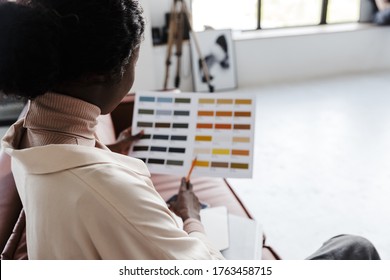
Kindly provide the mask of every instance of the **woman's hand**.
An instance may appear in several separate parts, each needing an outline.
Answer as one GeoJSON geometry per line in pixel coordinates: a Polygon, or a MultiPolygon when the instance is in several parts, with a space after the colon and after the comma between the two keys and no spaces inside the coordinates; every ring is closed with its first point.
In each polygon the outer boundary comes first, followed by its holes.
{"type": "Polygon", "coordinates": [[[193,187],[191,183],[186,181],[187,180],[183,177],[181,181],[181,185],[177,196],[177,200],[170,203],[170,209],[177,215],[182,218],[183,222],[189,218],[194,218],[200,221],[200,209],[201,207],[198,198],[193,191],[193,187]]]}
{"type": "Polygon", "coordinates": [[[128,154],[131,146],[133,142],[139,140],[144,134],[144,130],[139,133],[133,136],[131,132],[131,127],[129,127],[121,132],[118,137],[115,143],[107,146],[111,151],[126,155],[128,154]]]}

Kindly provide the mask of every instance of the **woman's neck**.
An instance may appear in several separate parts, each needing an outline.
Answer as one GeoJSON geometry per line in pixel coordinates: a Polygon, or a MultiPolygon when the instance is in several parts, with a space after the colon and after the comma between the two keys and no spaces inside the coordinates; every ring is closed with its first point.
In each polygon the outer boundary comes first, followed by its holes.
{"type": "Polygon", "coordinates": [[[38,97],[31,101],[30,106],[25,118],[24,125],[26,129],[20,148],[24,148],[52,144],[72,144],[90,146],[95,146],[95,133],[97,122],[97,118],[100,114],[100,108],[92,104],[76,98],[64,95],[53,93],[47,93],[38,97]]]}

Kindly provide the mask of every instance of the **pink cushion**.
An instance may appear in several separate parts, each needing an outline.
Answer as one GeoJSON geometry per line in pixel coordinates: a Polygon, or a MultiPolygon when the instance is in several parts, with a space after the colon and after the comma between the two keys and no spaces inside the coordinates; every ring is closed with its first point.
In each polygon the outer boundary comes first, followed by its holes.
{"type": "MultiPolygon", "coordinates": [[[[251,217],[246,208],[243,207],[242,203],[223,178],[198,177],[194,177],[190,180],[200,201],[208,204],[212,207],[221,206],[227,206],[229,213],[246,217],[251,217]]],[[[177,194],[180,185],[181,177],[170,175],[152,174],[152,180],[156,189],[160,194],[164,200],[168,200],[172,195],[177,194]]]]}
{"type": "Polygon", "coordinates": [[[1,255],[1,260],[27,260],[28,258],[27,252],[26,235],[26,220],[24,211],[22,210],[16,223],[12,233],[6,244],[4,249],[1,255]]]}
{"type": "Polygon", "coordinates": [[[21,210],[22,206],[15,184],[14,178],[11,171],[10,161],[10,157],[2,151],[0,151],[0,252],[2,252],[8,240],[11,235],[21,210]]]}

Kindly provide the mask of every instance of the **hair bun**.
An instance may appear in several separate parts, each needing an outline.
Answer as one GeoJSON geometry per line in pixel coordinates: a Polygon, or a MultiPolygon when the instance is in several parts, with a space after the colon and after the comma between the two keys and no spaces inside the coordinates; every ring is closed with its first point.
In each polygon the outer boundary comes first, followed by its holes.
{"type": "Polygon", "coordinates": [[[60,57],[59,51],[60,31],[60,27],[53,17],[46,11],[10,2],[0,3],[0,91],[16,94],[32,98],[52,89],[58,78],[60,57]]]}

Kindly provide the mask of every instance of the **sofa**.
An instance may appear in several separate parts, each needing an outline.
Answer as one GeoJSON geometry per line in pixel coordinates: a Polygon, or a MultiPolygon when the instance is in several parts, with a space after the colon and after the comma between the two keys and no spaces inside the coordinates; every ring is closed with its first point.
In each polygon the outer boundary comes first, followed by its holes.
{"type": "MultiPolygon", "coordinates": [[[[0,248],[2,260],[11,259],[28,259],[25,229],[25,217],[22,204],[18,195],[11,169],[11,160],[2,150],[0,153],[0,248]]],[[[248,210],[234,191],[224,178],[216,178],[194,177],[191,181],[200,200],[212,206],[226,206],[231,214],[252,219],[252,216],[248,210]]],[[[103,143],[108,144],[113,143],[120,132],[131,125],[134,105],[134,95],[127,95],[120,105],[110,115],[100,116],[97,131],[97,136],[103,143]]],[[[180,180],[179,176],[152,174],[152,180],[158,192],[166,200],[174,194],[177,193],[180,180]]],[[[272,260],[280,259],[279,255],[266,242],[265,236],[258,236],[263,239],[262,258],[272,260]]]]}

